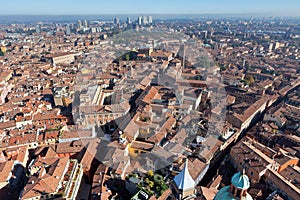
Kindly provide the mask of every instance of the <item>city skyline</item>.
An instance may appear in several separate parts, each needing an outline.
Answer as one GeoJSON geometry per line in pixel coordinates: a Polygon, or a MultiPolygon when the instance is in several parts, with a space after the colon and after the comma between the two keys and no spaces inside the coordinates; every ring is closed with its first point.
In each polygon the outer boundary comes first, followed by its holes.
{"type": "Polygon", "coordinates": [[[185,1],[177,0],[170,2],[165,0],[163,1],[154,0],[150,2],[142,2],[135,0],[131,0],[124,2],[120,0],[110,1],[99,1],[89,0],[85,1],[73,0],[75,1],[68,0],[60,1],[56,0],[48,1],[41,1],[37,2],[32,0],[25,1],[18,0],[14,1],[9,1],[3,2],[0,11],[1,15],[68,15],[105,14],[215,14],[252,15],[263,15],[286,16],[300,16],[300,2],[296,0],[289,0],[288,3],[278,0],[272,0],[258,1],[260,0],[249,1],[227,0],[229,1],[213,0],[209,2],[198,0],[200,1],[189,0],[185,1]]]}
{"type": "Polygon", "coordinates": [[[204,3],[200,0],[139,2],[135,0],[107,2],[57,0],[40,2],[15,0],[14,5],[10,2],[2,3],[0,10],[0,200],[60,199],[71,200],[79,199],[90,200],[124,199],[131,200],[180,200],[195,199],[208,200],[257,199],[300,200],[300,17],[286,15],[298,14],[299,3],[294,2],[264,1],[240,2],[233,0],[214,0],[204,3]]]}

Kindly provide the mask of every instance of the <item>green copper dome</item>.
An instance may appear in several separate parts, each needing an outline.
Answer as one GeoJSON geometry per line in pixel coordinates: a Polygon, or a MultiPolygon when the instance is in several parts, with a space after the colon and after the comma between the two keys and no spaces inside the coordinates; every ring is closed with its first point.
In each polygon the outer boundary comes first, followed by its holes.
{"type": "Polygon", "coordinates": [[[246,190],[250,187],[250,182],[248,176],[244,174],[242,174],[239,172],[235,174],[234,174],[233,178],[232,176],[231,182],[235,187],[239,189],[246,190]]]}
{"type": "Polygon", "coordinates": [[[246,196],[241,198],[235,197],[233,195],[230,191],[230,186],[225,186],[227,187],[224,187],[220,190],[219,191],[214,198],[214,200],[253,200],[251,196],[247,193],[247,195],[246,196]]]}

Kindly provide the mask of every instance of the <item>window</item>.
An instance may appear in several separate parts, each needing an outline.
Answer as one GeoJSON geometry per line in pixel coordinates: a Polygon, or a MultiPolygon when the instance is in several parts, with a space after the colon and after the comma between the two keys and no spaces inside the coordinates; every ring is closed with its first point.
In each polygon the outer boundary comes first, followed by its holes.
{"type": "Polygon", "coordinates": [[[254,172],[252,171],[251,170],[250,175],[253,176],[254,172]]]}

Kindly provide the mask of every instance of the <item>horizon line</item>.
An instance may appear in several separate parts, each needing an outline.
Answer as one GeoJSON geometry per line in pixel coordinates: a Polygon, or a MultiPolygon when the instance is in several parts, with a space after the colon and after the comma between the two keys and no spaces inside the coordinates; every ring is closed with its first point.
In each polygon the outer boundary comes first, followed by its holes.
{"type": "Polygon", "coordinates": [[[287,15],[282,14],[266,13],[112,13],[94,14],[96,13],[90,14],[79,14],[74,13],[70,14],[0,14],[0,16],[71,16],[75,15],[82,16],[88,16],[115,15],[174,15],[189,16],[196,15],[200,16],[207,15],[215,15],[224,16],[228,15],[235,16],[262,16],[267,17],[265,16],[274,17],[300,17],[300,14],[296,15],[291,15],[285,14],[287,15]]]}

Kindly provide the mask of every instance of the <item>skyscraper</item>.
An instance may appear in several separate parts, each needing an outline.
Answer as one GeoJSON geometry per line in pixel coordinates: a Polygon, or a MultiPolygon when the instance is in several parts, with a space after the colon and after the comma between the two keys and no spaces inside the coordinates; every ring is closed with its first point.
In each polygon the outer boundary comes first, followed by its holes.
{"type": "Polygon", "coordinates": [[[142,20],[142,24],[145,25],[148,23],[147,18],[147,16],[143,16],[142,20]]]}
{"type": "Polygon", "coordinates": [[[152,16],[148,16],[148,23],[150,24],[154,23],[153,22],[152,16]]]}
{"type": "Polygon", "coordinates": [[[127,24],[131,24],[131,20],[130,17],[127,17],[127,24]]]}
{"type": "Polygon", "coordinates": [[[66,27],[66,35],[70,35],[71,33],[70,25],[68,24],[67,23],[65,29],[66,27]]]}
{"type": "Polygon", "coordinates": [[[88,24],[87,20],[84,20],[84,28],[88,28],[88,24]]]}
{"type": "Polygon", "coordinates": [[[119,24],[119,18],[115,17],[114,16],[113,22],[114,20],[114,24],[119,24]]]}
{"type": "Polygon", "coordinates": [[[79,29],[81,30],[82,28],[82,23],[79,19],[77,24],[78,28],[79,29]]]}
{"type": "Polygon", "coordinates": [[[138,25],[142,25],[142,16],[139,16],[138,19],[138,25]]]}

